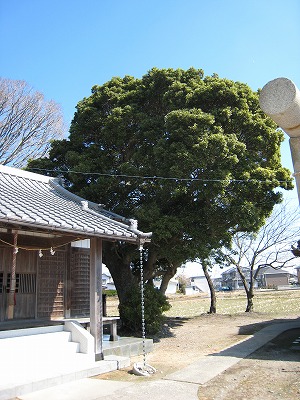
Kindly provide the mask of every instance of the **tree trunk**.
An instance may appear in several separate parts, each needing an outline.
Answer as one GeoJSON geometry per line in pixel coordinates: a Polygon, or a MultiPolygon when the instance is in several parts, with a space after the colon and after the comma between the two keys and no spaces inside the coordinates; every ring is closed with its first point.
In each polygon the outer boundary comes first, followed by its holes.
{"type": "Polygon", "coordinates": [[[240,276],[246,293],[247,299],[247,304],[245,312],[252,312],[253,310],[253,299],[254,295],[253,288],[253,271],[251,267],[250,274],[250,282],[251,283],[247,284],[246,278],[240,266],[238,265],[236,265],[237,270],[240,276]]]}
{"type": "Polygon", "coordinates": [[[163,294],[165,294],[166,291],[170,280],[176,273],[177,269],[180,266],[177,264],[170,264],[167,270],[163,276],[159,291],[163,294]]]}
{"type": "Polygon", "coordinates": [[[252,292],[251,294],[251,290],[249,290],[246,292],[247,296],[247,306],[245,312],[252,312],[253,310],[253,298],[254,296],[252,292]]]}
{"type": "Polygon", "coordinates": [[[103,242],[103,261],[109,270],[113,279],[116,289],[120,304],[121,304],[125,301],[128,292],[134,285],[138,285],[138,279],[133,275],[130,267],[131,257],[127,257],[122,254],[118,252],[118,245],[115,243],[103,242]]]}
{"type": "Polygon", "coordinates": [[[206,263],[204,262],[202,262],[202,268],[208,284],[210,291],[211,302],[210,303],[210,308],[209,313],[211,314],[215,314],[216,312],[216,296],[215,289],[213,285],[213,283],[208,271],[208,267],[206,263]]]}
{"type": "Polygon", "coordinates": [[[253,271],[253,267],[251,267],[250,272],[250,280],[247,293],[247,306],[245,312],[253,312],[254,304],[253,305],[254,291],[254,284],[253,271]]]}
{"type": "Polygon", "coordinates": [[[155,274],[154,272],[155,270],[155,266],[157,259],[157,254],[150,245],[148,249],[148,256],[147,261],[144,262],[144,281],[148,281],[154,278],[155,274]]]}

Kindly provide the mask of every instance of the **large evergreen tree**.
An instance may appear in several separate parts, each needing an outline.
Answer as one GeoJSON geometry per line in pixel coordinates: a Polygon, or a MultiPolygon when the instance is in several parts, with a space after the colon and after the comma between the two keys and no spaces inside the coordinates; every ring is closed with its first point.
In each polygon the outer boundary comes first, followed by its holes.
{"type": "MultiPolygon", "coordinates": [[[[212,250],[229,243],[233,233],[240,231],[256,231],[270,214],[274,205],[281,201],[281,195],[276,188],[292,189],[292,184],[289,171],[280,165],[280,144],[283,140],[283,134],[276,129],[276,125],[260,110],[257,93],[253,91],[245,84],[213,76],[205,78],[201,69],[153,69],[140,79],[131,77],[115,78],[100,86],[93,86],[91,95],[78,103],[67,140],[53,142],[49,158],[32,161],[28,167],[49,170],[48,175],[62,174],[70,190],[94,202],[101,203],[117,213],[138,219],[140,230],[153,232],[152,243],[148,246],[145,264],[145,279],[151,281],[158,273],[164,277],[161,291],[165,290],[168,281],[182,262],[196,258],[206,259],[212,250]]],[[[131,262],[134,258],[133,249],[122,243],[106,243],[104,249],[105,262],[112,274],[121,302],[125,300],[127,291],[136,281],[131,262]]]]}

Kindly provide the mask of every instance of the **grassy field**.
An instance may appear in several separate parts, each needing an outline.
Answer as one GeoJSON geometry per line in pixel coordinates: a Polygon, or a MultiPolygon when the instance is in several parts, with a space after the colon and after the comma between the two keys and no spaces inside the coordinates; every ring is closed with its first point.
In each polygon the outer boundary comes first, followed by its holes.
{"type": "MultiPolygon", "coordinates": [[[[276,315],[291,314],[296,314],[300,313],[300,290],[287,290],[283,291],[256,291],[254,299],[254,312],[276,315]]],[[[200,314],[205,313],[209,310],[210,302],[209,297],[200,296],[189,298],[189,296],[182,296],[170,299],[172,307],[166,314],[167,316],[172,317],[180,316],[185,317],[192,317],[200,314]]],[[[241,291],[236,292],[226,293],[217,293],[217,314],[237,314],[245,311],[247,302],[245,293],[241,291]]]]}
{"type": "MultiPolygon", "coordinates": [[[[293,315],[300,314],[300,290],[287,290],[275,291],[256,291],[254,299],[254,311],[259,313],[270,314],[274,316],[293,315]]],[[[202,295],[191,296],[175,295],[168,298],[172,308],[164,314],[169,317],[193,317],[205,313],[209,310],[210,302],[210,298],[206,295],[202,295]]],[[[228,293],[217,293],[217,314],[236,314],[244,312],[246,308],[246,296],[244,291],[236,291],[228,293]]],[[[108,316],[118,315],[118,299],[107,297],[107,312],[108,316]]]]}

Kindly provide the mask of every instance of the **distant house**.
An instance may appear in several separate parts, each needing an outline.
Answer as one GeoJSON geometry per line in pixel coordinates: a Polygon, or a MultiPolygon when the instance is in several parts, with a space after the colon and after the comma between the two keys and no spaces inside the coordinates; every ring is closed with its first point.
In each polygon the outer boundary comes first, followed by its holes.
{"type": "Polygon", "coordinates": [[[115,290],[115,286],[112,279],[111,275],[105,274],[107,273],[102,273],[102,288],[108,290],[115,290]]]}
{"type": "MultiPolygon", "coordinates": [[[[176,278],[171,278],[169,282],[165,293],[166,295],[169,294],[174,294],[177,292],[178,286],[178,282],[176,278]]],[[[160,288],[161,282],[161,278],[155,278],[154,281],[154,286],[158,289],[160,288]]]]}
{"type": "MultiPolygon", "coordinates": [[[[236,267],[233,267],[225,271],[221,274],[221,286],[223,287],[227,287],[232,290],[235,290],[244,289],[244,287],[239,273],[238,272],[236,267]]],[[[242,267],[242,271],[245,275],[247,281],[250,281],[250,268],[246,267],[242,267]]]]}
{"type": "Polygon", "coordinates": [[[191,279],[191,285],[194,291],[198,292],[209,293],[209,287],[207,281],[207,279],[203,275],[201,276],[193,276],[189,279],[191,279]]]}
{"type": "Polygon", "coordinates": [[[116,290],[116,288],[113,279],[109,270],[104,264],[102,268],[103,269],[102,276],[102,288],[105,290],[116,290]]]}
{"type": "Polygon", "coordinates": [[[196,286],[189,285],[185,287],[185,291],[184,294],[188,296],[190,295],[194,295],[199,293],[200,292],[196,286]]]}
{"type": "MultiPolygon", "coordinates": [[[[254,288],[276,288],[280,286],[287,286],[293,281],[297,280],[297,276],[289,271],[282,269],[275,269],[271,267],[261,267],[258,273],[254,282],[254,288]]],[[[233,267],[225,271],[221,274],[221,281],[214,282],[216,288],[226,287],[232,290],[236,290],[243,289],[243,284],[239,274],[236,267],[233,267]]],[[[246,267],[243,267],[242,270],[245,275],[247,282],[250,282],[250,268],[246,267]]],[[[300,278],[300,267],[296,268],[298,275],[298,281],[300,278]]]]}
{"type": "Polygon", "coordinates": [[[213,285],[216,290],[220,290],[222,286],[222,277],[220,276],[221,277],[217,277],[213,278],[213,285]]]}
{"type": "Polygon", "coordinates": [[[289,285],[292,274],[288,271],[283,269],[275,269],[271,267],[264,267],[262,268],[261,268],[257,276],[257,280],[259,287],[266,288],[276,288],[279,286],[285,286],[289,285]]]}

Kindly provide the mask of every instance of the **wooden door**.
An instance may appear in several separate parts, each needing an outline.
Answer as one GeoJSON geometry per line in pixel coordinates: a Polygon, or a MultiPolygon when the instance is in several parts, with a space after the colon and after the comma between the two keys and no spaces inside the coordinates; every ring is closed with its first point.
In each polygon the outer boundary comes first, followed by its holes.
{"type": "Polygon", "coordinates": [[[71,266],[70,279],[72,283],[71,300],[71,317],[82,317],[90,315],[90,250],[88,249],[72,247],[71,252],[71,266]]]}
{"type": "Polygon", "coordinates": [[[37,317],[49,318],[64,317],[64,295],[66,267],[66,252],[63,250],[57,250],[54,255],[48,254],[44,254],[39,260],[38,267],[37,312],[37,317]]]}
{"type": "MultiPolygon", "coordinates": [[[[14,299],[14,308],[13,319],[25,319],[34,318],[36,313],[36,279],[37,255],[35,251],[18,250],[16,264],[16,287],[14,299]]],[[[7,319],[8,296],[10,291],[11,283],[12,253],[12,247],[1,247],[0,250],[0,321],[7,319]]]]}

